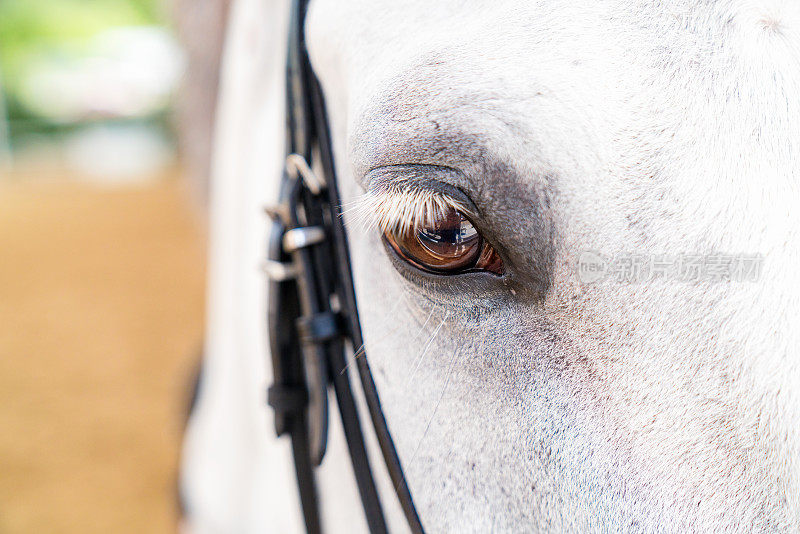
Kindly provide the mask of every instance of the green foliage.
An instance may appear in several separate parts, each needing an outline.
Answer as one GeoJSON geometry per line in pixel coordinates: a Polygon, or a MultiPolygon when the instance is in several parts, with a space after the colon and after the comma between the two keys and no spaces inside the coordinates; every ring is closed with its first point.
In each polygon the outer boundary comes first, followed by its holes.
{"type": "Polygon", "coordinates": [[[0,79],[7,103],[9,118],[20,123],[12,126],[12,132],[24,123],[34,120],[19,104],[17,96],[19,80],[27,64],[35,58],[44,55],[59,55],[79,52],[93,36],[106,29],[119,26],[159,24],[163,22],[162,0],[0,0],[0,79]]]}
{"type": "Polygon", "coordinates": [[[7,83],[13,84],[13,79],[31,55],[63,46],[79,45],[103,29],[115,26],[158,23],[159,17],[158,0],[0,0],[0,66],[7,83]]]}

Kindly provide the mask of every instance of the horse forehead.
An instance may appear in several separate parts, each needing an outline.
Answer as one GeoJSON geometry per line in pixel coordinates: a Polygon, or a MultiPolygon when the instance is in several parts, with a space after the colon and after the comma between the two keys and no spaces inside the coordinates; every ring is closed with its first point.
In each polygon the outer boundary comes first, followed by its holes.
{"type": "MultiPolygon", "coordinates": [[[[610,100],[619,102],[627,89],[621,86],[620,61],[619,40],[609,39],[615,33],[597,21],[604,16],[595,3],[539,2],[355,2],[343,4],[319,0],[311,4],[307,28],[309,50],[313,66],[325,89],[331,113],[345,126],[349,155],[358,175],[358,166],[375,166],[378,162],[368,158],[392,158],[374,147],[376,142],[436,150],[434,138],[464,141],[471,137],[482,137],[480,146],[493,145],[496,153],[511,161],[520,151],[521,130],[529,128],[524,137],[544,150],[576,143],[586,132],[603,132],[597,123],[612,109],[621,117],[621,106],[609,105],[610,100]]],[[[579,154],[583,157],[605,144],[586,139],[579,154]]],[[[559,167],[556,154],[548,163],[559,167]]]]}
{"type": "MultiPolygon", "coordinates": [[[[309,48],[315,66],[336,64],[343,75],[357,76],[363,81],[364,71],[358,68],[367,64],[372,72],[402,68],[406,59],[428,49],[451,48],[471,49],[486,57],[493,55],[511,56],[518,62],[528,56],[540,61],[550,55],[566,61],[573,55],[583,60],[604,59],[617,55],[609,48],[627,52],[629,57],[653,56],[660,58],[669,56],[676,47],[685,51],[692,46],[692,39],[672,39],[679,34],[693,34],[695,43],[706,43],[733,21],[760,27],[783,28],[784,10],[773,8],[754,9],[746,0],[727,2],[729,9],[713,8],[688,0],[673,2],[668,6],[641,0],[508,0],[504,1],[470,0],[443,0],[436,2],[413,0],[403,2],[358,0],[342,3],[329,0],[314,0],[307,21],[309,48]]],[[[774,0],[765,4],[784,4],[782,0],[774,0]]]]}
{"type": "Polygon", "coordinates": [[[326,0],[318,0],[312,3],[307,25],[310,54],[315,67],[336,66],[338,77],[368,85],[372,78],[386,77],[407,66],[421,55],[438,51],[462,51],[465,62],[458,65],[458,54],[451,54],[446,60],[452,69],[469,68],[468,63],[478,59],[514,57],[517,61],[506,63],[511,67],[527,56],[534,58],[540,53],[569,55],[582,50],[584,57],[597,50],[606,38],[614,34],[598,23],[604,17],[603,10],[596,2],[523,1],[489,2],[480,0],[428,2],[420,1],[394,2],[351,2],[343,4],[326,0]]]}
{"type": "Polygon", "coordinates": [[[320,78],[346,86],[352,94],[365,94],[359,87],[368,87],[376,80],[389,78],[425,53],[462,49],[461,65],[455,53],[445,59],[452,69],[470,69],[470,63],[495,57],[503,61],[511,75],[515,65],[536,66],[546,74],[548,65],[560,63],[561,69],[553,75],[563,80],[581,72],[580,68],[562,68],[588,64],[595,67],[593,74],[611,80],[632,71],[669,71],[669,77],[658,80],[658,84],[688,85],[691,66],[714,67],[707,62],[725,55],[718,53],[723,47],[753,65],[754,76],[773,72],[754,72],[770,56],[770,67],[780,53],[790,64],[781,67],[796,69],[800,42],[800,4],[792,0],[766,0],[755,5],[747,0],[706,3],[689,0],[678,0],[667,5],[641,0],[602,0],[580,1],[550,0],[528,1],[445,0],[434,2],[412,0],[401,2],[356,0],[344,3],[327,0],[315,0],[311,5],[307,25],[309,50],[315,69],[322,70],[320,78]]]}
{"type": "MultiPolygon", "coordinates": [[[[725,176],[732,187],[773,187],[768,196],[787,198],[787,169],[796,163],[799,138],[792,117],[797,117],[799,102],[790,95],[800,88],[800,3],[783,0],[771,0],[755,6],[745,0],[715,3],[675,2],[668,6],[646,2],[607,0],[587,2],[559,0],[488,2],[478,0],[430,2],[337,2],[318,0],[312,3],[307,30],[311,58],[336,113],[343,113],[349,136],[390,139],[388,132],[364,127],[388,121],[403,122],[392,133],[412,132],[422,121],[398,121],[408,109],[441,125],[437,111],[457,108],[459,99],[468,106],[491,92],[496,104],[492,111],[526,124],[543,136],[542,146],[557,150],[562,136],[569,133],[573,156],[611,160],[618,176],[640,176],[643,185],[653,177],[671,176],[670,189],[697,189],[698,177],[725,176]],[[537,110],[531,95],[548,92],[555,96],[537,110]],[[767,167],[769,176],[755,184],[752,169],[767,167]],[[778,139],[782,139],[780,154],[773,154],[778,139]],[[582,139],[587,132],[600,137],[582,139]],[[746,149],[747,157],[736,156],[746,149]]],[[[469,115],[450,112],[449,118],[456,123],[469,115]]],[[[487,125],[485,121],[465,128],[480,131],[487,125]]],[[[486,134],[494,143],[510,136],[486,134]]],[[[636,183],[628,180],[613,187],[632,187],[636,183]]],[[[563,165],[553,158],[554,168],[563,165]]]]}

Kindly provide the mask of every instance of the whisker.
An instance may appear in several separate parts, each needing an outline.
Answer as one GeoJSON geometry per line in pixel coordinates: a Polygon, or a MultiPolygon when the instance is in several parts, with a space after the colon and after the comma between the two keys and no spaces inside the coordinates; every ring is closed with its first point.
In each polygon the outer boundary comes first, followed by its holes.
{"type": "MultiPolygon", "coordinates": [[[[340,375],[345,373],[357,360],[357,359],[365,354],[365,345],[363,342],[360,347],[354,351],[353,357],[348,360],[344,368],[340,371],[340,375]]],[[[404,293],[401,293],[401,297],[394,305],[391,309],[386,312],[388,316],[392,316],[397,309],[404,303],[406,302],[406,297],[404,293]]],[[[396,333],[399,329],[401,325],[398,323],[395,327],[385,332],[386,333],[374,342],[379,343],[396,333]]],[[[433,312],[433,308],[431,312],[433,312]]]]}
{"type": "Polygon", "coordinates": [[[444,384],[440,395],[434,408],[433,412],[413,453],[409,462],[409,465],[413,463],[434,419],[443,398],[448,388],[453,371],[455,367],[455,362],[462,352],[460,349],[455,351],[451,359],[444,384]]]}
{"type": "Polygon", "coordinates": [[[441,328],[449,316],[449,309],[443,318],[432,334],[419,357],[417,358],[414,366],[405,386],[407,389],[412,381],[412,380],[420,366],[425,355],[436,338],[441,328]]]}
{"type": "Polygon", "coordinates": [[[428,323],[432,317],[435,310],[436,310],[436,306],[433,306],[430,311],[426,319],[418,331],[415,335],[412,341],[416,341],[425,329],[428,323]]]}

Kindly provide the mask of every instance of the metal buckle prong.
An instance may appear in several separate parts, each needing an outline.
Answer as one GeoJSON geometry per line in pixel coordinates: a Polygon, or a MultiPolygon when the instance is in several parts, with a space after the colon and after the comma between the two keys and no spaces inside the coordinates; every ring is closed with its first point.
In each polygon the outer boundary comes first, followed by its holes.
{"type": "Polygon", "coordinates": [[[285,263],[273,260],[266,260],[261,264],[261,269],[271,281],[278,282],[282,282],[296,278],[297,274],[297,268],[291,263],[285,263]]]}
{"type": "Polygon", "coordinates": [[[286,231],[283,237],[283,247],[286,252],[290,253],[305,247],[320,243],[325,240],[325,233],[323,228],[319,226],[313,226],[309,227],[304,227],[294,228],[286,231]]]}
{"type": "Polygon", "coordinates": [[[295,178],[299,175],[303,180],[308,189],[315,195],[319,195],[325,187],[325,183],[314,174],[305,158],[299,154],[293,153],[287,156],[286,161],[286,168],[290,175],[295,178]]]}

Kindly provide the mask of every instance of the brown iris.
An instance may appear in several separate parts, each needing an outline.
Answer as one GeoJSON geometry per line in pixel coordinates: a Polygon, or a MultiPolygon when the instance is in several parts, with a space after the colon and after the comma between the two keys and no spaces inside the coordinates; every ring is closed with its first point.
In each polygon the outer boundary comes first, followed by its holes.
{"type": "Polygon", "coordinates": [[[492,246],[486,242],[471,222],[460,211],[450,208],[444,217],[438,217],[433,221],[418,228],[402,232],[387,231],[384,235],[385,239],[404,260],[425,271],[440,274],[458,274],[463,272],[486,271],[499,275],[504,273],[502,260],[492,246]]]}

